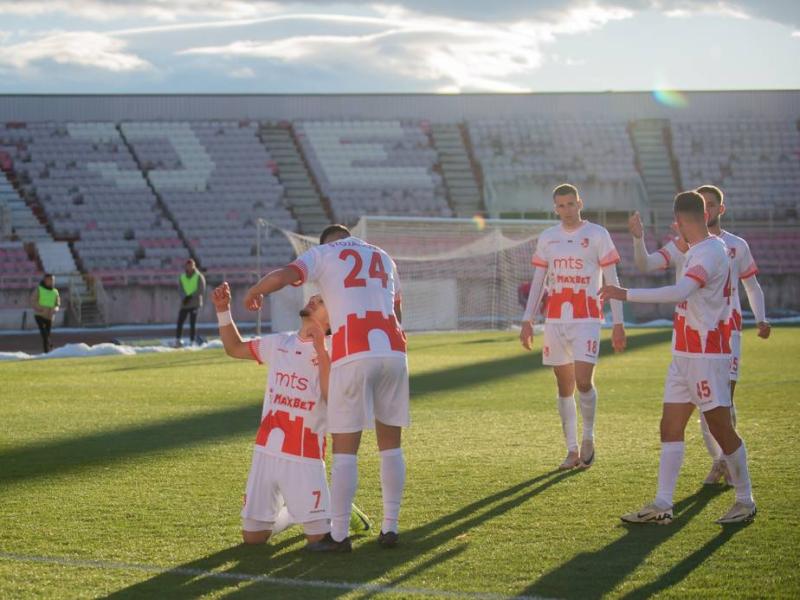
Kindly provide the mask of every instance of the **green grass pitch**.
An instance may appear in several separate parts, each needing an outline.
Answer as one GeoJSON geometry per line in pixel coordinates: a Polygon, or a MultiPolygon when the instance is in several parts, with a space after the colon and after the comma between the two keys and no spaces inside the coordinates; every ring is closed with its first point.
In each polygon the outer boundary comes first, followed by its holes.
{"type": "MultiPolygon", "coordinates": [[[[633,330],[625,354],[612,355],[606,331],[596,381],[599,393],[596,466],[585,472],[556,473],[564,453],[551,372],[541,366],[540,337],[534,353],[523,352],[514,333],[425,334],[410,337],[413,427],[406,432],[407,485],[401,517],[402,545],[389,552],[378,547],[375,534],[358,537],[352,555],[307,556],[297,527],[284,532],[264,548],[239,545],[239,511],[267,373],[253,362],[229,359],[220,351],[3,363],[0,372],[0,598],[52,597],[175,598],[314,598],[411,597],[422,595],[489,597],[624,598],[795,598],[800,596],[800,445],[797,440],[800,341],[799,328],[777,327],[769,341],[757,339],[752,328],[745,332],[742,374],[736,395],[740,431],[747,442],[759,518],[750,526],[721,528],[713,523],[733,502],[732,490],[699,485],[710,465],[694,418],[687,429],[687,452],[676,493],[676,518],[671,526],[624,527],[618,517],[652,499],[655,492],[662,385],[669,360],[669,330],[633,330]],[[333,587],[337,583],[385,585],[373,588],[333,587]]],[[[374,437],[366,436],[360,457],[360,484],[356,500],[379,524],[382,506],[374,437]]]]}

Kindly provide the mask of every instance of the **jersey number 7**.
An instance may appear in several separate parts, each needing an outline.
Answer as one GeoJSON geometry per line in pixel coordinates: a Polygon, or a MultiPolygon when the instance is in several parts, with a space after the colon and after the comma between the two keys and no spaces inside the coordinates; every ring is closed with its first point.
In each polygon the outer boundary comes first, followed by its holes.
{"type": "MultiPolygon", "coordinates": [[[[360,254],[356,251],[352,249],[344,249],[339,255],[340,260],[346,261],[352,257],[354,262],[351,270],[344,280],[344,288],[359,287],[366,287],[367,282],[365,278],[359,277],[363,267],[363,260],[360,254]]],[[[375,279],[379,279],[383,288],[387,288],[388,279],[388,275],[384,267],[380,254],[377,252],[372,252],[368,273],[369,277],[375,279]]]]}

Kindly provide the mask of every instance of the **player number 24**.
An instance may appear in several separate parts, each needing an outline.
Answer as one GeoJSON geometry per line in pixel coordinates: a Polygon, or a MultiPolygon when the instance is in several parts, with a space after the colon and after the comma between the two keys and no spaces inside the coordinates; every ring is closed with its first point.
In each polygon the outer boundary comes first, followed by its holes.
{"type": "MultiPolygon", "coordinates": [[[[363,266],[363,260],[360,254],[356,251],[352,249],[345,249],[339,254],[339,258],[344,261],[353,258],[353,266],[349,274],[345,277],[344,284],[344,288],[357,287],[366,287],[366,278],[360,276],[363,266]]],[[[388,279],[388,275],[384,267],[380,254],[377,252],[373,252],[371,258],[368,272],[369,278],[379,279],[383,288],[387,288],[388,279]]]]}

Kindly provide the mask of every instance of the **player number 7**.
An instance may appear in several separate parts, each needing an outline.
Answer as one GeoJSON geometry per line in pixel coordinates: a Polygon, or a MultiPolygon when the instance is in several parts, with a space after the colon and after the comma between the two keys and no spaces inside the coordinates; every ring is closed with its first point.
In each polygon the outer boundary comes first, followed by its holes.
{"type": "Polygon", "coordinates": [[[315,502],[314,509],[318,509],[321,499],[321,491],[319,490],[315,490],[311,492],[314,497],[315,495],[316,500],[315,502]]]}

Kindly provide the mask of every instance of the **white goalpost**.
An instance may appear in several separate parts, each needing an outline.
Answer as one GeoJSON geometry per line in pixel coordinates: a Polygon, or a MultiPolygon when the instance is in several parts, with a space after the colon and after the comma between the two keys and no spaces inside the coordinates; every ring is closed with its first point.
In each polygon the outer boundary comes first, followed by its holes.
{"type": "MultiPolygon", "coordinates": [[[[555,222],[544,220],[485,219],[364,216],[352,230],[354,235],[384,249],[397,263],[403,302],[403,327],[408,331],[506,329],[520,320],[524,307],[520,297],[520,287],[530,282],[532,274],[531,259],[539,234],[555,222]]],[[[311,285],[283,291],[270,297],[273,331],[296,328],[298,322],[297,313],[308,297],[316,291],[311,285]]],[[[318,239],[283,230],[298,255],[317,243],[318,239]]]]}

